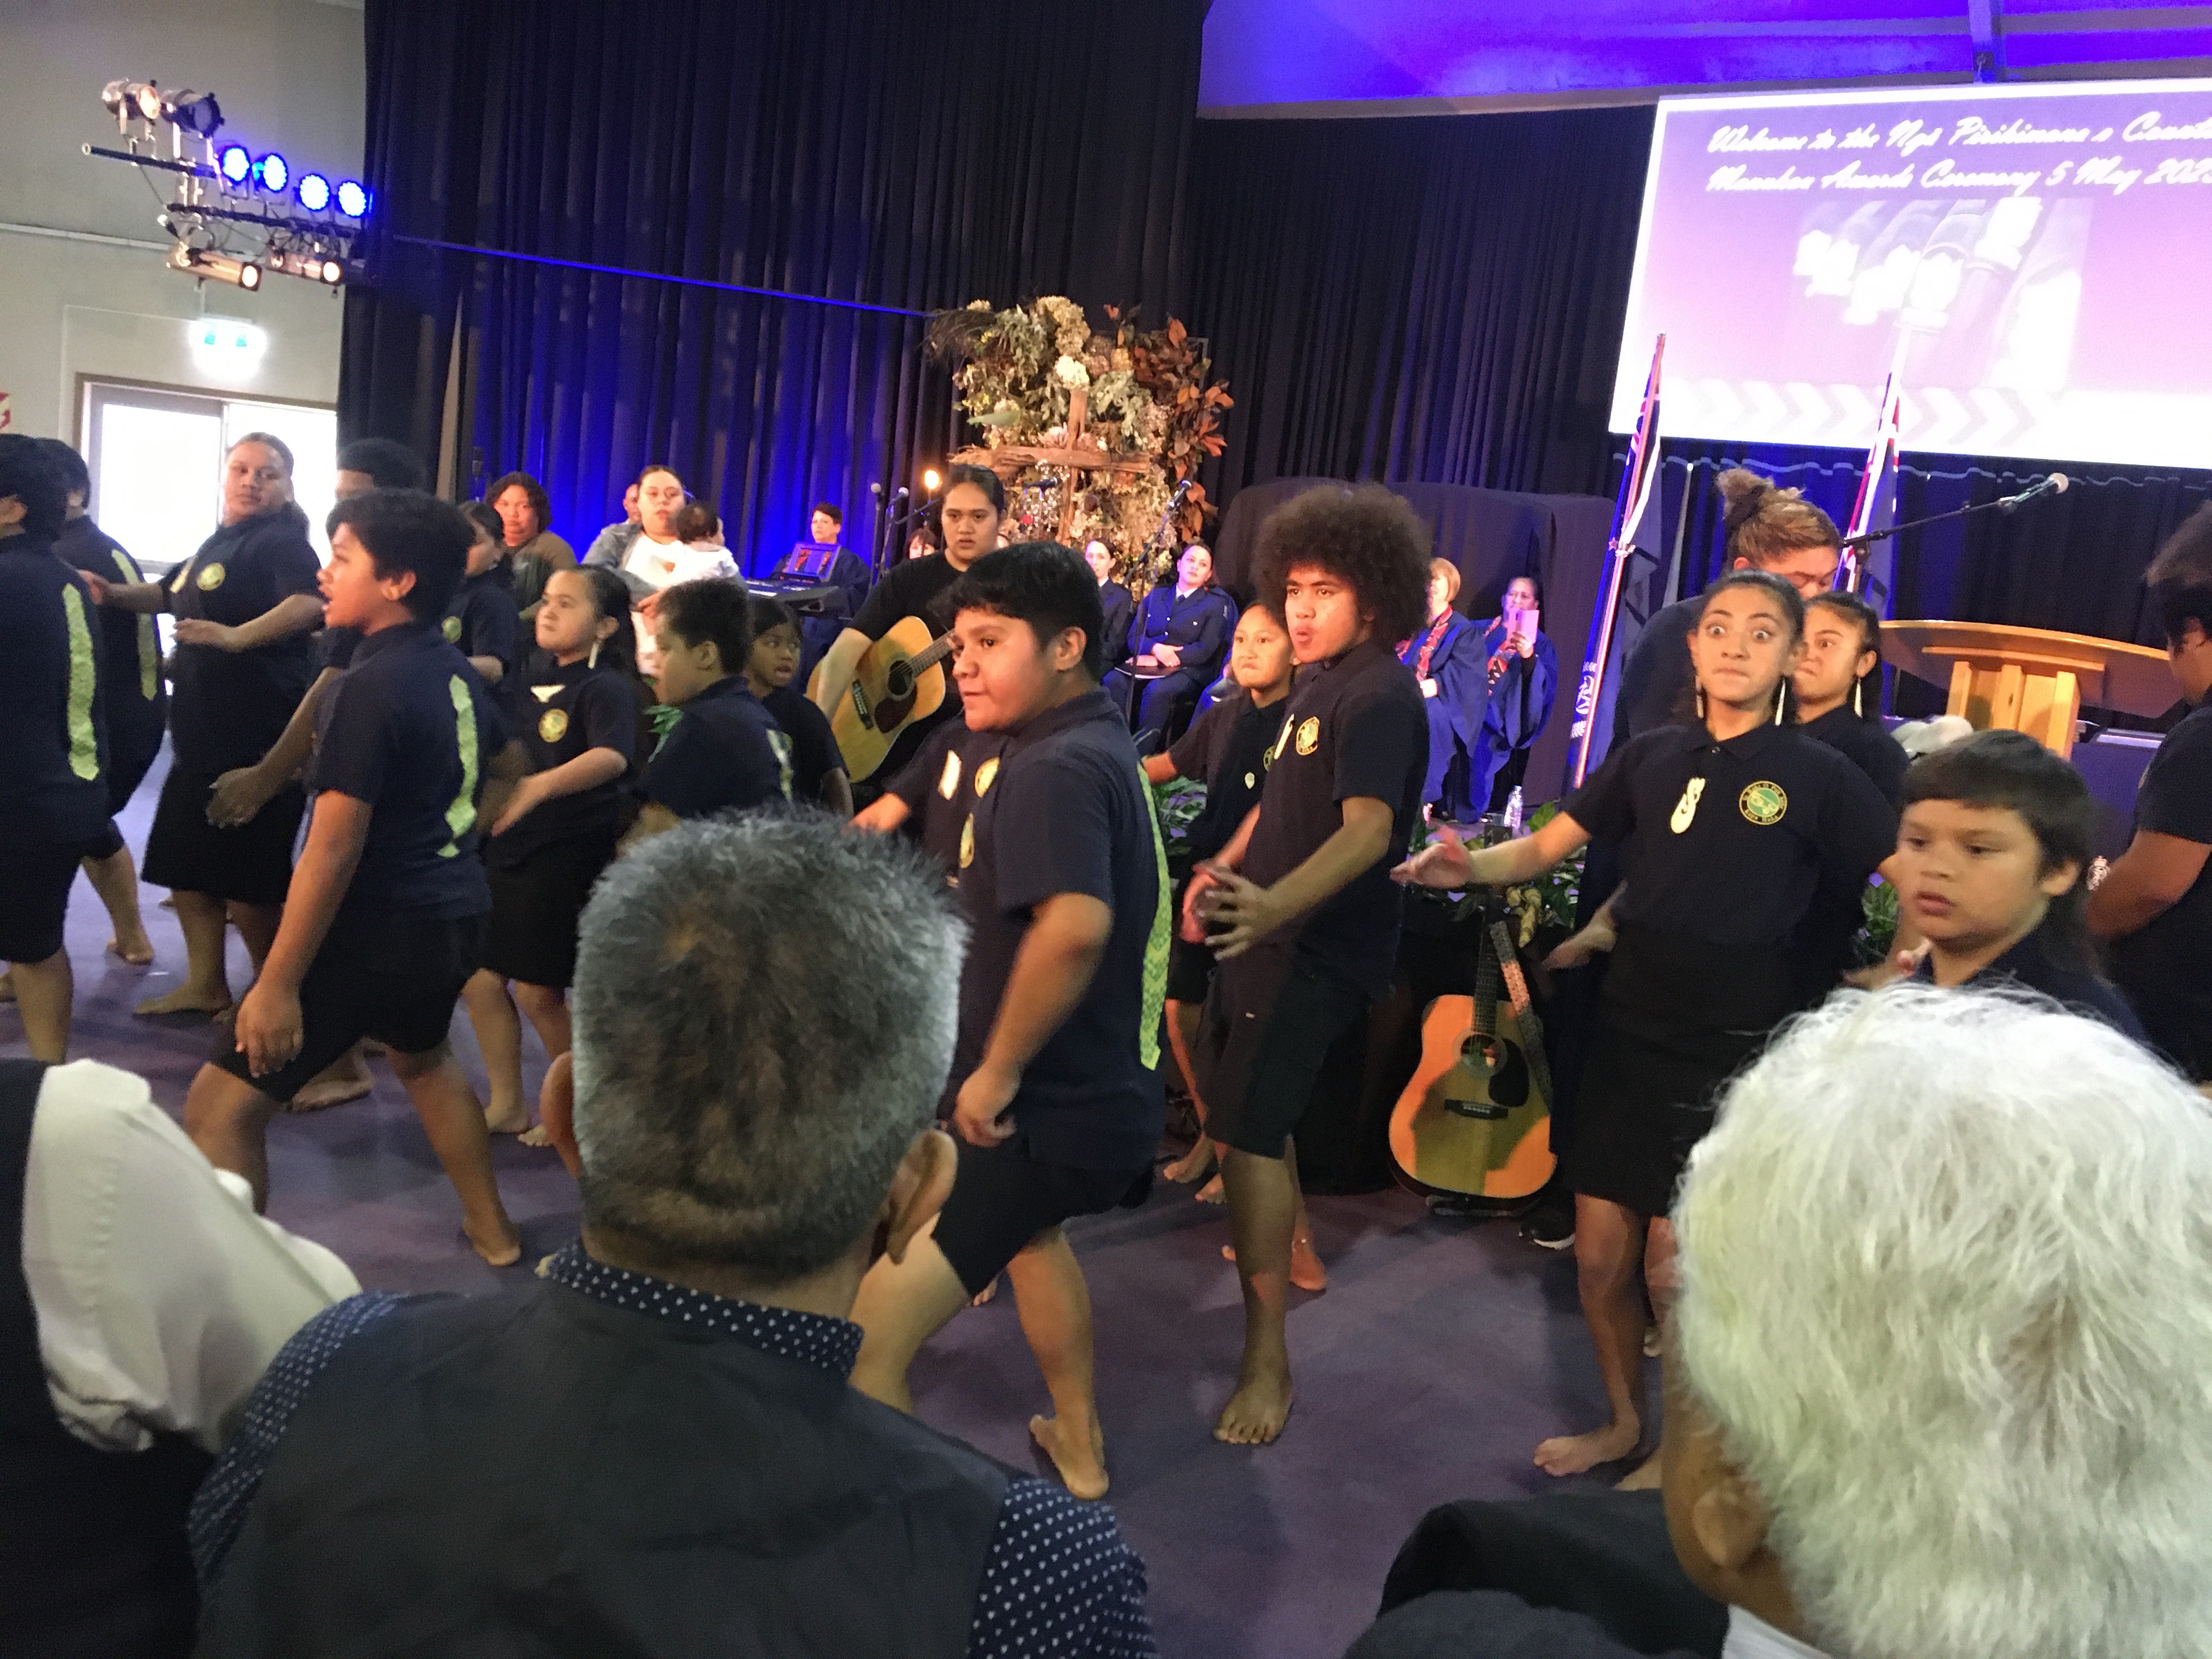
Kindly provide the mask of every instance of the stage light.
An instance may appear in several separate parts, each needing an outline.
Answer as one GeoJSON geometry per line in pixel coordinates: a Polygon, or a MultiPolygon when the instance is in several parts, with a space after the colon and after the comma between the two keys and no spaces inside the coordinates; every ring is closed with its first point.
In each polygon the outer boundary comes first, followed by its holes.
{"type": "Polygon", "coordinates": [[[297,198],[301,204],[310,212],[321,212],[330,205],[331,187],[327,179],[319,173],[311,173],[301,177],[297,188],[297,198]]]}
{"type": "Polygon", "coordinates": [[[336,191],[336,198],[339,212],[344,216],[358,220],[365,217],[368,210],[369,198],[368,190],[356,181],[349,179],[339,182],[336,191]]]}
{"type": "Polygon", "coordinates": [[[289,182],[289,166],[281,153],[270,152],[262,157],[254,166],[262,190],[272,195],[283,194],[289,182]]]}
{"type": "Polygon", "coordinates": [[[157,121],[162,117],[163,100],[158,89],[150,84],[139,84],[131,88],[131,97],[143,119],[149,123],[157,121]]]}
{"type": "Polygon", "coordinates": [[[194,248],[179,242],[173,247],[167,261],[170,268],[198,279],[220,281],[251,291],[260,288],[264,270],[259,264],[210,249],[194,248]]]}
{"type": "Polygon", "coordinates": [[[319,265],[318,271],[320,280],[326,284],[335,286],[341,283],[344,275],[343,264],[334,259],[325,259],[319,265]]]}
{"type": "Polygon", "coordinates": [[[167,96],[164,113],[176,126],[204,138],[210,137],[224,123],[216,97],[210,94],[204,94],[180,90],[167,96]]]}
{"type": "Polygon", "coordinates": [[[232,185],[242,185],[250,178],[252,171],[252,162],[249,152],[242,146],[234,144],[224,149],[219,159],[219,167],[222,178],[232,185]]]}
{"type": "Polygon", "coordinates": [[[925,470],[922,479],[927,492],[933,495],[939,488],[942,481],[940,475],[934,468],[925,470]]]}

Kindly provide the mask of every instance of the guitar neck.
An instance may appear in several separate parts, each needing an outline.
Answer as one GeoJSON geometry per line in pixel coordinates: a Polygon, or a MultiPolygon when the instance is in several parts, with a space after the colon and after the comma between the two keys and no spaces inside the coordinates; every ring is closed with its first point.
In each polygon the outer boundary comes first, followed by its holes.
{"type": "Polygon", "coordinates": [[[1508,927],[1502,920],[1492,922],[1490,931],[1493,950],[1500,963],[1522,1041],[1522,1050],[1534,1086],[1547,1104],[1554,1098],[1541,1028],[1535,1017],[1523,974],[1508,927]]]}
{"type": "Polygon", "coordinates": [[[949,631],[933,641],[927,646],[908,659],[908,666],[918,674],[944,661],[952,650],[952,635],[949,631]]]}

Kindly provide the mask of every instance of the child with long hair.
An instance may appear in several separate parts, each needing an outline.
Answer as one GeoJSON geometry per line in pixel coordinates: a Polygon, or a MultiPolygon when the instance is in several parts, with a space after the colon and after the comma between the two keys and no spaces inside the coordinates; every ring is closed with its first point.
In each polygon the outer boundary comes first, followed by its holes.
{"type": "Polygon", "coordinates": [[[1819,883],[1861,884],[1895,848],[1896,815],[1863,771],[1791,724],[1789,678],[1802,657],[1806,605],[1789,582],[1764,571],[1736,570],[1709,588],[1690,640],[1698,720],[1651,730],[1619,749],[1536,834],[1478,852],[1448,832],[1397,872],[1399,878],[1444,888],[1522,884],[1601,836],[1622,843],[1627,878],[1620,902],[1619,943],[1599,998],[1595,1033],[1577,1098],[1578,1127],[1561,1168],[1576,1196],[1575,1240],[1580,1295],[1612,1410],[1602,1428],[1542,1442],[1534,1462],[1559,1476],[1631,1456],[1643,1440],[1641,1376],[1645,1316],[1637,1283],[1638,1264],[1662,1320],[1672,1288],[1671,1196],[1690,1150],[1711,1124],[1717,1091],[1798,1004],[1792,942],[1819,883]]]}
{"type": "Polygon", "coordinates": [[[534,624],[538,651],[514,703],[530,768],[497,814],[484,855],[493,896],[482,963],[463,994],[484,1057],[490,1089],[486,1120],[495,1133],[523,1133],[526,1144],[544,1145],[523,1099],[518,1000],[551,1060],[569,1048],[570,1027],[565,994],[574,972],[579,917],[598,877],[613,858],[621,826],[621,785],[636,759],[643,695],[632,648],[629,592],[617,573],[600,566],[556,570],[548,580],[534,624]]]}

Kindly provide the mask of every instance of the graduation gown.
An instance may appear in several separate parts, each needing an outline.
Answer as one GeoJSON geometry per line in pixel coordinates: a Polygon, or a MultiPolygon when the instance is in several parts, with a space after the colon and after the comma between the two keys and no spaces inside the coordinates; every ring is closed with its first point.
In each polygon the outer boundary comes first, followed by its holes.
{"type": "MultiPolygon", "coordinates": [[[[1486,810],[1496,775],[1515,751],[1529,747],[1541,732],[1553,709],[1559,678],[1557,651],[1547,635],[1537,634],[1530,659],[1512,653],[1497,683],[1488,690],[1480,743],[1470,746],[1469,799],[1474,811],[1486,810]]],[[[1503,645],[1506,632],[1502,618],[1492,620],[1478,629],[1474,651],[1486,674],[1488,657],[1503,645]]]]}

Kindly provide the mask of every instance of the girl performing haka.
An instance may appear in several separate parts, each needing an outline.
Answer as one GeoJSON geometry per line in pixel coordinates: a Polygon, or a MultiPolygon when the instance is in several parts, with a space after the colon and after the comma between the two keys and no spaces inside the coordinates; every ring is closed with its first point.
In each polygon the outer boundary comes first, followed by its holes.
{"type": "Polygon", "coordinates": [[[1788,582],[1764,572],[1735,570],[1709,589],[1690,641],[1699,720],[1650,731],[1620,747],[1540,831],[1492,848],[1469,850],[1449,832],[1396,872],[1399,879],[1445,889],[1525,883],[1601,836],[1624,843],[1627,880],[1620,901],[1619,945],[1601,994],[1596,1031],[1577,1103],[1578,1125],[1561,1168],[1575,1194],[1579,1291],[1612,1412],[1596,1431],[1547,1439],[1536,1449],[1537,1466],[1561,1476],[1632,1455],[1644,1439],[1640,1407],[1644,1313],[1637,1293],[1638,1261],[1662,1319],[1672,1291],[1673,1238],[1667,1210],[1689,1151],[1710,1126],[1717,1089],[1798,1005],[1792,942],[1821,881],[1859,885],[1896,847],[1896,814],[1876,786],[1844,756],[1790,724],[1789,677],[1802,658],[1806,605],[1788,582]]]}

